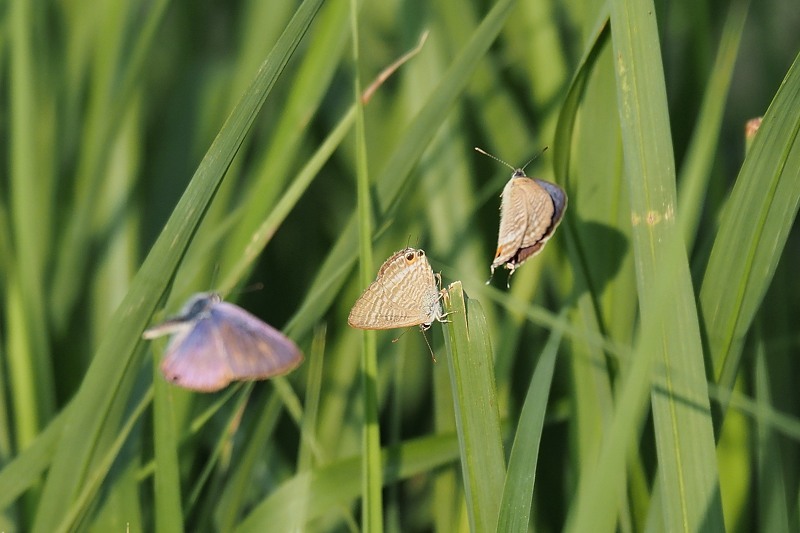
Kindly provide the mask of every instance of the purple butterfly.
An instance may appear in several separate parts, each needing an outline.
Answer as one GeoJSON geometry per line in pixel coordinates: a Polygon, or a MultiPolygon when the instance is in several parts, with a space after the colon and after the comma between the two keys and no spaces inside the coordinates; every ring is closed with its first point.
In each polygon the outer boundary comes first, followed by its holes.
{"type": "Polygon", "coordinates": [[[222,389],[233,381],[261,380],[288,373],[302,363],[303,355],[295,343],[277,330],[236,305],[222,301],[217,293],[198,293],[191,297],[177,316],[146,330],[142,338],[151,339],[168,334],[172,335],[160,368],[166,379],[175,385],[196,391],[211,392],[222,389]]]}

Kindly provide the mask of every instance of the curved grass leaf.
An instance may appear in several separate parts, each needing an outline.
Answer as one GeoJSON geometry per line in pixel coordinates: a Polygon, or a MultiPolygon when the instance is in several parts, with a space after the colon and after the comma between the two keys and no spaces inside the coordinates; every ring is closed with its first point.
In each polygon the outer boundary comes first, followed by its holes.
{"type": "Polygon", "coordinates": [[[527,532],[529,528],[531,504],[533,496],[536,470],[539,456],[541,438],[559,345],[561,341],[562,331],[557,330],[552,332],[549,340],[542,352],[531,380],[520,415],[509,460],[503,492],[497,529],[498,532],[527,532]]]}
{"type": "Polygon", "coordinates": [[[731,389],[740,366],[742,343],[773,276],[790,230],[794,223],[800,201],[800,86],[800,55],[795,60],[767,112],[744,162],[721,218],[719,230],[712,249],[699,297],[714,375],[721,386],[731,389]]]}

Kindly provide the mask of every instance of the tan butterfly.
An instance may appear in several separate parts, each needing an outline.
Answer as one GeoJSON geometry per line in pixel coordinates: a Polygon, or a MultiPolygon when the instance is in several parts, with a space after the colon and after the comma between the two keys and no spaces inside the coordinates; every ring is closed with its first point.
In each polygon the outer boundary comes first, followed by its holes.
{"type": "Polygon", "coordinates": [[[541,251],[560,223],[567,205],[567,196],[564,190],[556,184],[544,180],[526,177],[524,167],[516,169],[504,161],[476,147],[476,151],[488,156],[506,165],[514,171],[511,178],[504,188],[501,196],[500,219],[497,250],[490,268],[492,277],[496,268],[502,266],[511,271],[508,279],[521,264],[541,251]]]}
{"type": "Polygon", "coordinates": [[[386,329],[401,328],[419,325],[426,331],[434,321],[445,322],[440,302],[442,296],[439,287],[441,280],[440,276],[434,273],[423,250],[408,247],[395,253],[382,264],[375,279],[354,304],[348,318],[348,324],[353,327],[363,329],[386,329]]]}

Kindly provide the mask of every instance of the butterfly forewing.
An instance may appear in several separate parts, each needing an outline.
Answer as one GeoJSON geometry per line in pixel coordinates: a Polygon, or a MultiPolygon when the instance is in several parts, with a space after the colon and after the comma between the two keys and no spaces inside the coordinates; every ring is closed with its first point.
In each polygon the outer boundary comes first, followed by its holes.
{"type": "Polygon", "coordinates": [[[522,246],[523,240],[528,232],[530,194],[527,193],[525,185],[518,182],[528,178],[512,178],[506,185],[503,191],[501,199],[501,212],[498,236],[498,245],[492,267],[500,266],[510,260],[522,246]]]}
{"type": "Polygon", "coordinates": [[[232,378],[238,380],[248,380],[263,379],[286,373],[298,366],[303,360],[302,354],[297,346],[280,332],[235,305],[223,302],[214,307],[211,312],[213,321],[216,325],[219,338],[225,339],[224,348],[226,359],[232,378]]]}

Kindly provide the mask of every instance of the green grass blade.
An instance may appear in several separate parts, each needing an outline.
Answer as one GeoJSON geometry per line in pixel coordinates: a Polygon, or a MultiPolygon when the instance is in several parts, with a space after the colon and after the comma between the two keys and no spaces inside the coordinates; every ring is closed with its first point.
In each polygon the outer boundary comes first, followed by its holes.
{"type": "Polygon", "coordinates": [[[59,237],[65,243],[57,249],[59,254],[52,282],[52,303],[50,314],[59,332],[67,326],[81,286],[75,279],[82,279],[90,254],[86,252],[95,237],[90,229],[93,220],[94,208],[99,199],[113,146],[125,124],[124,115],[128,113],[136,97],[137,84],[156,43],[157,30],[170,3],[168,0],[159,0],[147,6],[142,16],[132,14],[138,7],[118,5],[100,12],[104,18],[99,27],[101,35],[97,37],[102,44],[95,44],[99,54],[95,57],[94,90],[86,116],[84,149],[79,151],[80,159],[77,163],[75,183],[75,197],[71,201],[72,216],[68,220],[59,237]],[[131,46],[125,39],[128,33],[136,37],[131,46]],[[129,22],[133,27],[125,27],[129,22]]]}
{"type": "MultiPolygon", "coordinates": [[[[361,457],[353,457],[297,474],[278,488],[263,501],[255,507],[236,529],[237,533],[272,531],[293,531],[314,519],[353,502],[361,494],[361,457]]],[[[457,435],[448,434],[426,437],[408,441],[399,446],[386,449],[383,453],[384,484],[393,483],[447,464],[458,458],[457,435]]]]}
{"type": "Polygon", "coordinates": [[[24,492],[40,480],[40,476],[46,471],[56,451],[70,407],[68,403],[25,450],[17,455],[0,470],[0,509],[5,509],[24,492]]]}
{"type": "Polygon", "coordinates": [[[4,307],[8,322],[6,351],[10,382],[14,393],[11,400],[15,413],[13,434],[18,448],[25,448],[40,430],[43,422],[52,416],[55,405],[54,376],[51,362],[47,358],[48,333],[44,294],[47,254],[51,247],[53,204],[55,200],[54,175],[49,160],[54,159],[49,141],[53,133],[50,117],[53,103],[50,93],[44,87],[43,57],[36,51],[37,10],[35,5],[27,2],[15,2],[8,5],[7,37],[11,45],[9,63],[10,74],[8,100],[6,104],[10,143],[8,151],[8,184],[9,204],[8,219],[15,248],[15,266],[9,265],[4,307]]]}
{"type": "Polygon", "coordinates": [[[626,176],[630,192],[632,231],[644,344],[655,349],[657,376],[652,394],[652,405],[664,518],[667,531],[724,531],[713,431],[707,387],[704,379],[689,380],[686,376],[705,376],[698,318],[685,248],[675,220],[676,198],[674,160],[655,8],[652,2],[612,0],[611,19],[626,176]],[[658,340],[651,344],[651,336],[658,340]]]}
{"type": "Polygon", "coordinates": [[[154,475],[154,502],[155,524],[158,531],[171,532],[183,532],[183,510],[181,495],[181,483],[179,467],[177,424],[174,412],[174,395],[183,393],[161,378],[158,361],[154,361],[153,367],[154,379],[153,440],[154,456],[156,467],[154,475]]]}
{"type": "Polygon", "coordinates": [[[714,375],[722,387],[731,388],[740,367],[742,343],[773,276],[800,204],[800,98],[800,55],[794,62],[769,108],[743,164],[721,218],[720,227],[713,246],[700,293],[700,302],[714,375]]]}
{"type": "Polygon", "coordinates": [[[107,448],[88,474],[85,481],[75,499],[70,506],[63,521],[55,531],[62,532],[73,531],[91,507],[91,503],[100,490],[107,473],[118,458],[122,449],[140,418],[153,399],[152,391],[149,390],[139,398],[136,406],[132,408],[130,415],[111,439],[107,448]]]}
{"type": "Polygon", "coordinates": [[[535,476],[539,455],[542,432],[549,398],[557,354],[562,335],[562,331],[553,331],[547,344],[542,352],[531,380],[519,418],[519,422],[511,451],[503,493],[497,532],[527,532],[529,528],[531,505],[535,483],[535,476]]]}
{"type": "Polygon", "coordinates": [[[644,421],[650,388],[650,374],[657,344],[652,336],[637,352],[618,390],[616,408],[613,419],[605,435],[596,465],[590,469],[581,477],[565,531],[595,531],[599,532],[614,531],[618,519],[619,499],[624,490],[625,466],[629,449],[633,447],[638,440],[639,434],[644,421]]]}
{"type": "Polygon", "coordinates": [[[678,204],[679,208],[678,219],[687,249],[691,251],[697,233],[697,229],[713,165],[719,146],[718,142],[728,94],[749,4],[749,0],[736,0],[730,5],[716,59],[712,69],[687,155],[679,177],[678,204]]]}
{"type": "MultiPolygon", "coordinates": [[[[757,509],[762,517],[764,530],[776,533],[786,533],[790,531],[789,511],[786,504],[787,500],[787,486],[784,472],[787,468],[783,459],[776,433],[769,423],[762,419],[758,419],[757,438],[757,468],[758,484],[757,509]]],[[[772,397],[768,365],[766,359],[766,352],[763,339],[759,339],[755,355],[755,392],[758,403],[763,406],[770,406],[772,402],[772,397]]]]}
{"type": "Polygon", "coordinates": [[[251,237],[265,218],[274,218],[276,199],[285,184],[291,180],[290,188],[296,187],[299,177],[291,181],[298,157],[307,157],[302,151],[311,127],[309,117],[317,113],[325,95],[331,88],[331,81],[340,65],[340,59],[349,35],[347,20],[349,2],[345,0],[328,0],[317,15],[314,32],[309,35],[308,50],[291,82],[292,90],[289,95],[263,153],[255,164],[254,177],[249,184],[241,210],[241,219],[226,240],[220,272],[224,273],[229,270],[230,261],[238,262],[241,249],[252,250],[251,237]]]}
{"type": "Polygon", "coordinates": [[[230,480],[226,485],[226,489],[214,507],[214,520],[215,528],[219,531],[232,531],[240,512],[246,491],[259,457],[263,454],[263,448],[273,434],[281,411],[281,402],[276,394],[270,394],[268,400],[264,403],[258,419],[247,434],[244,449],[239,452],[229,475],[230,480]]]}
{"type": "Polygon", "coordinates": [[[66,511],[80,488],[93,457],[102,456],[103,450],[97,447],[113,435],[120,420],[109,419],[109,413],[120,411],[110,409],[118,393],[124,398],[131,385],[143,353],[136,350],[143,330],[167,288],[170,279],[226,171],[270,90],[312,21],[321,1],[307,0],[300,8],[274,49],[259,71],[253,84],[234,110],[211,147],[153,249],[136,277],[128,294],[109,324],[108,334],[104,337],[75,400],[75,409],[71,410],[39,504],[33,531],[53,531],[64,518],[66,511]]]}
{"type": "MultiPolygon", "coordinates": [[[[362,443],[362,494],[361,527],[369,531],[383,532],[382,474],[381,469],[379,410],[377,384],[378,375],[376,335],[374,331],[362,331],[361,377],[363,410],[362,443]]],[[[357,198],[357,211],[359,238],[360,283],[366,288],[373,280],[374,274],[372,247],[372,201],[370,192],[372,185],[369,180],[364,112],[364,105],[361,98],[362,92],[360,78],[358,73],[360,69],[359,10],[358,0],[350,0],[350,14],[354,67],[354,97],[356,106],[355,131],[357,198]]]]}
{"type": "Polygon", "coordinates": [[[450,300],[444,304],[450,321],[446,326],[445,343],[461,453],[461,463],[471,530],[478,532],[494,531],[497,527],[505,473],[505,464],[494,378],[494,362],[485,317],[479,303],[475,300],[466,300],[460,282],[455,282],[446,289],[450,300]]]}

